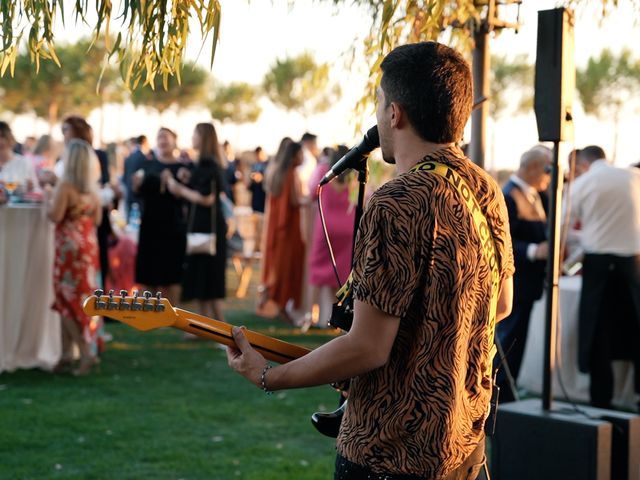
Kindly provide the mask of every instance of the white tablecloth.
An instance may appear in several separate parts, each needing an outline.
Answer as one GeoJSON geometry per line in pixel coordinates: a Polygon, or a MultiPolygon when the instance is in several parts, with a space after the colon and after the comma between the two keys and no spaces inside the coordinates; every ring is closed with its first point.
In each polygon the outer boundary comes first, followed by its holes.
{"type": "Polygon", "coordinates": [[[30,368],[37,367],[49,369],[57,362],[61,352],[60,321],[58,315],[50,309],[53,299],[52,277],[54,248],[53,237],[53,225],[46,217],[42,206],[0,206],[0,371],[12,371],[18,368],[30,368]]]}
{"type": "MultiPolygon", "coordinates": [[[[578,344],[578,322],[580,293],[582,278],[577,276],[574,277],[561,277],[560,282],[558,336],[559,345],[557,359],[556,371],[553,377],[552,391],[555,398],[565,399],[559,380],[560,376],[570,399],[582,402],[589,402],[589,375],[580,373],[577,366],[578,344]]],[[[519,386],[533,393],[542,394],[543,363],[545,332],[546,301],[544,297],[532,309],[526,346],[518,382],[519,386]]],[[[633,364],[625,361],[613,361],[615,383],[613,405],[635,408],[635,398],[633,380],[633,364]]]]}

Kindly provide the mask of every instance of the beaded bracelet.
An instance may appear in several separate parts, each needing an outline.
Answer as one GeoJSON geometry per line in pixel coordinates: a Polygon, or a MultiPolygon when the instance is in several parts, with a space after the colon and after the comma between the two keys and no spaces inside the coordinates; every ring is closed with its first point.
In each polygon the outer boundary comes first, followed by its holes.
{"type": "Polygon", "coordinates": [[[265,366],[262,371],[260,384],[263,391],[268,395],[270,395],[274,393],[268,389],[266,383],[266,374],[268,370],[272,368],[272,366],[267,363],[265,366]]]}

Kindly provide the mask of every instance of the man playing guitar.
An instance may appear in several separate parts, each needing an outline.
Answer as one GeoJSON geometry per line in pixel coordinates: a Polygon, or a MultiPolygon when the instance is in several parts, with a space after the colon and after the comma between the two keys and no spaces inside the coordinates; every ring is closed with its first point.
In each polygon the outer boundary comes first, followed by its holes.
{"type": "Polygon", "coordinates": [[[363,216],[357,236],[353,274],[354,317],[351,331],[294,361],[271,368],[263,356],[250,346],[241,328],[232,329],[237,348],[227,347],[229,366],[265,391],[321,385],[352,378],[349,401],[337,441],[336,479],[475,479],[484,463],[484,430],[492,389],[492,360],[495,323],[511,312],[513,260],[507,213],[500,188],[483,170],[471,163],[457,146],[472,108],[472,83],[468,65],[459,53],[439,43],[427,42],[396,47],[381,64],[383,75],[377,94],[377,122],[384,161],[396,164],[398,176],[374,192],[363,216]],[[447,173],[434,174],[436,165],[447,173]]]}

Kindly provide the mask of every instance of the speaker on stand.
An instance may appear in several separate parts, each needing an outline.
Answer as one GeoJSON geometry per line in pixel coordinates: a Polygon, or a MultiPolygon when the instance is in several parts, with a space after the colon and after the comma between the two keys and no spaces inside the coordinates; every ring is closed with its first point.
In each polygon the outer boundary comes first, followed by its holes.
{"type": "Polygon", "coordinates": [[[494,480],[638,480],[640,476],[640,417],[585,407],[579,413],[566,404],[557,403],[551,408],[551,376],[554,370],[557,320],[562,179],[558,151],[560,141],[573,140],[572,106],[575,87],[575,68],[573,60],[573,14],[564,8],[538,12],[538,36],[535,76],[535,111],[540,141],[554,142],[549,215],[549,257],[547,266],[545,358],[542,401],[530,400],[510,403],[499,407],[495,435],[491,442],[492,476],[494,480]]]}

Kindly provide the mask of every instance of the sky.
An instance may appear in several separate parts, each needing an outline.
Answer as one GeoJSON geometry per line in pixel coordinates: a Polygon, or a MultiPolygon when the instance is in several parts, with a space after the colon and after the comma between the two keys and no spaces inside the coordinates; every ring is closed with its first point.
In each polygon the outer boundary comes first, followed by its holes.
{"type": "MultiPolygon", "coordinates": [[[[261,101],[264,112],[256,124],[239,126],[216,124],[221,138],[228,139],[238,150],[252,149],[261,144],[267,151],[274,151],[283,136],[300,137],[305,130],[318,134],[320,145],[353,144],[361,135],[354,130],[354,106],[364,90],[368,68],[362,60],[346,65],[345,53],[369,31],[370,19],[365,9],[351,5],[332,6],[332,2],[315,0],[298,0],[294,3],[283,0],[263,1],[222,0],[222,26],[212,74],[223,82],[238,81],[259,84],[275,59],[310,51],[318,62],[331,62],[332,78],[342,87],[342,98],[327,112],[304,120],[298,113],[287,113],[276,108],[265,99],[261,101]]],[[[611,13],[601,25],[598,8],[578,7],[575,33],[575,59],[578,66],[586,64],[589,56],[597,54],[605,47],[618,51],[625,46],[633,47],[640,44],[640,28],[628,0],[620,0],[620,7],[611,13]]],[[[125,106],[107,106],[103,117],[96,111],[88,119],[98,131],[102,122],[103,140],[110,141],[144,133],[153,139],[159,126],[164,125],[177,130],[181,146],[188,146],[196,122],[212,120],[205,109],[195,109],[179,114],[169,110],[161,116],[151,111],[125,106]]],[[[532,113],[502,118],[495,124],[489,119],[488,132],[487,167],[516,169],[520,154],[538,141],[535,119],[532,113]]],[[[491,50],[496,53],[511,56],[524,52],[534,63],[538,9],[554,8],[557,2],[549,0],[524,0],[520,12],[522,26],[518,33],[507,30],[491,39],[491,50]]],[[[583,114],[577,98],[574,104],[576,133],[575,146],[597,143],[610,152],[613,144],[613,128],[583,114]]],[[[617,164],[624,165],[640,160],[640,154],[633,141],[638,126],[638,111],[631,111],[622,119],[617,164]]],[[[47,123],[22,116],[12,122],[18,136],[48,133],[47,123]]],[[[207,44],[200,56],[201,39],[194,34],[189,41],[187,58],[195,59],[208,69],[210,57],[207,44]]],[[[86,34],[86,29],[59,29],[59,39],[73,41],[86,34]]],[[[376,121],[373,116],[361,119],[364,130],[376,121]]],[[[510,7],[504,16],[515,20],[515,7],[510,7]]],[[[572,143],[562,146],[561,153],[574,147],[572,143]]]]}

